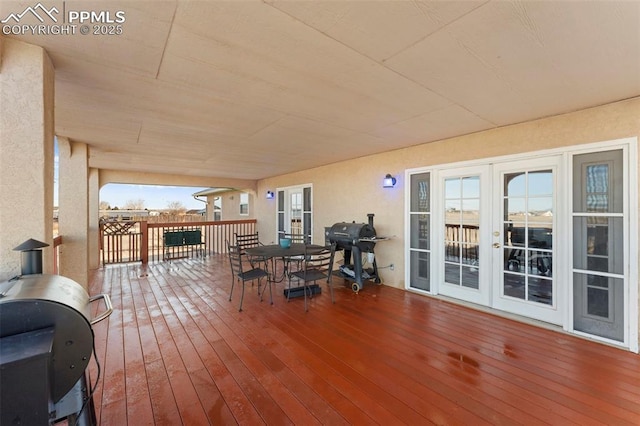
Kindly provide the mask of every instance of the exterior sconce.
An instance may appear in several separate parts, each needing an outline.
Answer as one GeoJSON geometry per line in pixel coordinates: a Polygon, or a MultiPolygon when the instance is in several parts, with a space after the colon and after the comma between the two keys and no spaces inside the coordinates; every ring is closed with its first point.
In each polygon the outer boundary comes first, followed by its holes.
{"type": "Polygon", "coordinates": [[[275,195],[273,191],[267,191],[266,194],[266,198],[269,199],[274,199],[275,195]]]}
{"type": "Polygon", "coordinates": [[[386,174],[385,178],[383,180],[383,187],[386,188],[392,188],[395,186],[396,182],[396,178],[394,177],[390,174],[386,174]]]}

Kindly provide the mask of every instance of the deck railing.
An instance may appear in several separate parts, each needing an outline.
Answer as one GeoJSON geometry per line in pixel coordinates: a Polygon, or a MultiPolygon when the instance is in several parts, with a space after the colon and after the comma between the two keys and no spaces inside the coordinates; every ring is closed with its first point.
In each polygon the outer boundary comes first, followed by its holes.
{"type": "Polygon", "coordinates": [[[227,252],[226,241],[233,241],[234,233],[246,234],[255,232],[256,220],[185,222],[157,223],[150,223],[146,221],[113,221],[105,222],[100,225],[100,236],[103,265],[130,262],[140,262],[145,263],[189,257],[204,256],[227,252]]]}

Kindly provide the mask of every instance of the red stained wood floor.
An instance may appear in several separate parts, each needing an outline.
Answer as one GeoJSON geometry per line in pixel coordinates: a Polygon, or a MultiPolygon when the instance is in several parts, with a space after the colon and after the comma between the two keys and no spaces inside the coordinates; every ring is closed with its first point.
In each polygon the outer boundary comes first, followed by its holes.
{"type": "MultiPolygon", "coordinates": [[[[214,425],[421,424],[481,425],[486,424],[579,424],[640,425],[640,357],[629,352],[382,285],[367,284],[357,295],[339,279],[333,278],[336,301],[333,305],[325,283],[305,314],[301,297],[287,302],[282,293],[283,283],[274,286],[274,305],[259,301],[256,286],[247,285],[243,312],[238,312],[239,292],[228,302],[231,279],[227,257],[219,256],[143,265],[111,266],[97,271],[91,282],[91,294],[109,293],[115,309],[109,319],[95,325],[96,351],[102,373],[93,399],[100,425],[214,425]]],[[[93,360],[90,368],[91,382],[96,380],[97,368],[93,360]]]]}

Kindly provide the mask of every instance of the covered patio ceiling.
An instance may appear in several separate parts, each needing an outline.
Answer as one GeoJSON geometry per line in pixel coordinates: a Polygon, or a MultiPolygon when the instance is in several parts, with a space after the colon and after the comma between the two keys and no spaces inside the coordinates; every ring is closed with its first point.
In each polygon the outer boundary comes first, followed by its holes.
{"type": "MultiPolygon", "coordinates": [[[[43,1],[42,5],[63,10],[124,11],[126,18],[120,35],[6,35],[46,48],[56,69],[55,133],[89,145],[91,168],[227,178],[258,179],[372,154],[596,106],[640,95],[640,1],[571,2],[567,1],[299,1],[43,1]]],[[[0,20],[38,3],[1,1],[0,20]]]]}

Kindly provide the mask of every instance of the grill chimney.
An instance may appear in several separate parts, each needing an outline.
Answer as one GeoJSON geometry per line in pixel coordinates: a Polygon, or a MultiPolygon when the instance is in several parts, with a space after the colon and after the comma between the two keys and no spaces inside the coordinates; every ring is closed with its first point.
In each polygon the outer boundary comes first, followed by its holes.
{"type": "Polygon", "coordinates": [[[33,239],[29,239],[13,249],[21,252],[21,275],[25,275],[42,274],[43,271],[42,252],[41,248],[48,247],[49,244],[33,239]]]}

